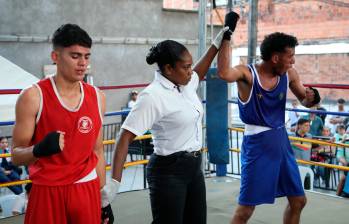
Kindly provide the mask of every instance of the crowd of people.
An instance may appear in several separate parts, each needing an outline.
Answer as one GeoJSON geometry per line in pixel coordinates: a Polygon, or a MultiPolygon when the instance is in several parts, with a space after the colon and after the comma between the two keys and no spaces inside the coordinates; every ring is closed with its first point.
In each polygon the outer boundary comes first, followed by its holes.
{"type": "MultiPolygon", "coordinates": [[[[312,112],[306,115],[301,116],[299,112],[295,111],[289,111],[288,114],[289,118],[288,122],[289,128],[289,136],[293,136],[311,139],[321,140],[333,143],[345,144],[349,144],[349,129],[348,116],[332,115],[328,116],[324,113],[320,113],[312,112]]],[[[324,145],[299,141],[293,141],[292,146],[295,155],[297,159],[300,159],[331,164],[336,164],[344,166],[348,166],[349,162],[349,148],[344,145],[335,147],[335,146],[324,145]]],[[[315,176],[315,183],[321,186],[329,187],[330,183],[331,169],[317,166],[312,166],[315,176]]],[[[338,184],[337,195],[348,196],[348,192],[343,191],[343,186],[346,179],[346,172],[340,172],[340,176],[338,184]]],[[[334,112],[346,112],[345,107],[346,101],[341,98],[337,100],[337,110],[334,112]]],[[[318,104],[310,109],[324,111],[325,109],[318,104]]],[[[292,100],[292,108],[297,109],[298,102],[296,100],[292,100]]]]}

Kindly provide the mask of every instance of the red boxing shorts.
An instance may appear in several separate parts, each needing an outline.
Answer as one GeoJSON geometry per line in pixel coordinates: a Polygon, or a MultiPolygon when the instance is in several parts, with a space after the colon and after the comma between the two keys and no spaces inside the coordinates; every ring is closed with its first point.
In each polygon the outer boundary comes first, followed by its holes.
{"type": "Polygon", "coordinates": [[[55,224],[66,224],[70,223],[79,224],[101,224],[101,207],[100,184],[99,177],[95,179],[87,182],[77,183],[69,185],[59,186],[46,186],[33,184],[29,197],[28,205],[25,217],[25,223],[28,224],[36,223],[55,224]]]}

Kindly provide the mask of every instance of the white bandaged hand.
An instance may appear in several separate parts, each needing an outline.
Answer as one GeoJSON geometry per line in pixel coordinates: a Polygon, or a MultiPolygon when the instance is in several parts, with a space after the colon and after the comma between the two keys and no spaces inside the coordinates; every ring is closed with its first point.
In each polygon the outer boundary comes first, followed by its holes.
{"type": "Polygon", "coordinates": [[[229,30],[229,27],[227,26],[223,28],[217,35],[213,41],[213,43],[212,44],[219,50],[223,37],[224,33],[229,30]]]}
{"type": "Polygon", "coordinates": [[[106,207],[107,205],[112,203],[115,198],[120,186],[120,182],[116,180],[111,178],[110,180],[107,180],[107,182],[105,186],[101,189],[101,196],[102,204],[102,208],[106,207]]]}

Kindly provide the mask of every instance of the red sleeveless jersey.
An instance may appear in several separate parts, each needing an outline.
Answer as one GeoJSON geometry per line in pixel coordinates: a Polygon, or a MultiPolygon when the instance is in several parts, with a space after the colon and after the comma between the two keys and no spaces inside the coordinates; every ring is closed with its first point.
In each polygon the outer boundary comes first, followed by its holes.
{"type": "Polygon", "coordinates": [[[39,142],[49,133],[53,131],[61,131],[65,132],[65,145],[63,151],[57,154],[51,156],[39,158],[36,162],[29,166],[30,179],[36,184],[54,186],[71,184],[79,180],[91,172],[96,166],[98,159],[93,150],[101,127],[102,122],[99,107],[99,102],[97,92],[94,87],[83,82],[80,82],[81,91],[82,95],[79,106],[73,110],[66,107],[60,97],[54,83],[53,78],[48,78],[40,81],[36,84],[41,92],[42,108],[40,108],[32,142],[33,145],[39,142]]]}

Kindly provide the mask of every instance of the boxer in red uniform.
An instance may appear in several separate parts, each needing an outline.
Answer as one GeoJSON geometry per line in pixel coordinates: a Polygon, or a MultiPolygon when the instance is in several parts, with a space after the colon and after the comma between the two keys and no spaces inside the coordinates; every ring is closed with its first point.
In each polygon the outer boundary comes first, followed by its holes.
{"type": "MultiPolygon", "coordinates": [[[[78,26],[73,24],[65,24],[55,31],[53,38],[53,50],[50,57],[57,66],[57,73],[53,76],[42,80],[22,92],[19,97],[16,106],[16,120],[13,132],[13,148],[12,152],[13,162],[17,165],[29,165],[29,174],[33,184],[25,218],[25,223],[94,224],[101,223],[101,190],[105,183],[105,161],[103,152],[102,133],[102,120],[105,109],[105,96],[96,88],[83,82],[84,77],[89,61],[92,42],[88,34],[78,26]]],[[[102,208],[102,213],[108,214],[107,218],[102,221],[112,223],[113,219],[110,204],[102,208]]]]}

